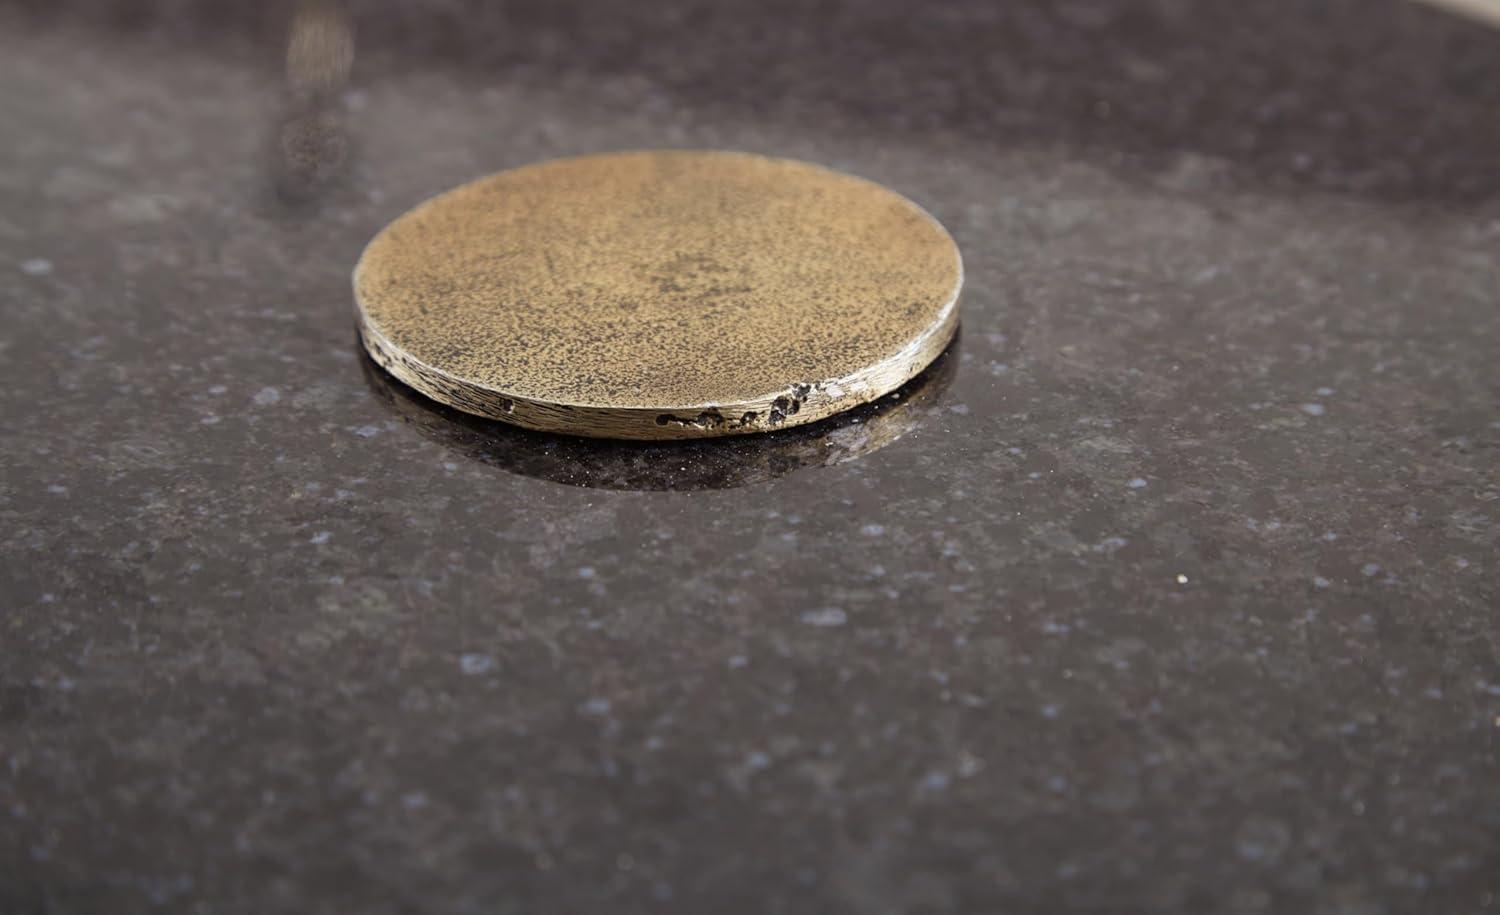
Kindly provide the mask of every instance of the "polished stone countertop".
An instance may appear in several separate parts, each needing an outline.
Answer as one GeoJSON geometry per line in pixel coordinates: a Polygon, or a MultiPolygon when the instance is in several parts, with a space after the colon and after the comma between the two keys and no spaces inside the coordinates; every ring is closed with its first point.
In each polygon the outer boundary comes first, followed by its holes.
{"type": "Polygon", "coordinates": [[[0,913],[394,913],[1477,913],[1500,902],[1500,30],[1397,0],[936,3],[391,3],[317,7],[290,82],[283,61],[291,4],[28,1],[0,6],[0,913]],[[466,418],[417,397],[368,364],[355,339],[348,273],[365,241],[413,203],[481,174],[558,155],[638,147],[725,147],[808,159],[880,181],[921,203],[950,228],[967,259],[961,337],[933,369],[895,397],[820,425],[722,442],[623,445],[548,437],[466,418]]]}

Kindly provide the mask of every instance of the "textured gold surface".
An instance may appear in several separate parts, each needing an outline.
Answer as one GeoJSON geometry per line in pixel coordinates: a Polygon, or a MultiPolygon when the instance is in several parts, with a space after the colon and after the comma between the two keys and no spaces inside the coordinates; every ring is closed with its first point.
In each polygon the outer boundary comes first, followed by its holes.
{"type": "Polygon", "coordinates": [[[962,269],[958,250],[944,229],[914,203],[873,183],[808,164],[739,153],[663,151],[612,154],[551,161],[493,175],[434,198],[395,220],[369,244],[354,272],[354,288],[364,343],[376,362],[428,396],[468,412],[538,429],[615,438],[680,438],[760,431],[811,421],[883,395],[915,375],[943,349],[955,329],[962,269]]]}

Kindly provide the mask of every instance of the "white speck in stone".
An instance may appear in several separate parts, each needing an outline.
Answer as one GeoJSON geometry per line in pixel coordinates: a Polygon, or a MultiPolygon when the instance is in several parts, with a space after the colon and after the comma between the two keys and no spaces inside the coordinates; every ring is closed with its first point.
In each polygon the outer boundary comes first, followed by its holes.
{"type": "Polygon", "coordinates": [[[1326,386],[1317,388],[1315,393],[1321,397],[1328,397],[1332,396],[1336,393],[1335,389],[1326,386]]]}
{"type": "Polygon", "coordinates": [[[404,807],[409,810],[418,810],[427,806],[428,800],[426,793],[419,791],[402,794],[401,801],[404,807]]]}
{"type": "Polygon", "coordinates": [[[1092,547],[1093,552],[1112,553],[1128,545],[1128,541],[1124,538],[1116,536],[1112,536],[1106,538],[1092,547]]]}
{"type": "Polygon", "coordinates": [[[221,384],[217,384],[208,388],[208,393],[212,395],[221,395],[227,392],[228,389],[226,385],[221,384]]]}
{"type": "Polygon", "coordinates": [[[1072,628],[1066,624],[1048,620],[1043,623],[1041,627],[1043,632],[1054,635],[1067,634],[1072,628]]]}
{"type": "Polygon", "coordinates": [[[1315,576],[1313,579],[1314,586],[1319,589],[1325,589],[1330,586],[1330,582],[1328,579],[1321,576],[1315,576]]]}
{"type": "Polygon", "coordinates": [[[355,429],[355,434],[367,438],[373,437],[378,434],[380,430],[377,426],[371,425],[365,425],[355,429]]]}
{"type": "Polygon", "coordinates": [[[988,364],[988,372],[993,375],[1002,375],[1008,372],[1010,367],[1007,363],[995,361],[988,364]]]}
{"type": "Polygon", "coordinates": [[[326,544],[331,538],[331,532],[327,531],[319,531],[310,538],[309,542],[315,545],[319,545],[326,544]]]}
{"type": "Polygon", "coordinates": [[[56,595],[50,592],[48,592],[41,595],[40,600],[41,603],[46,604],[54,603],[56,600],[56,595]]]}
{"type": "Polygon", "coordinates": [[[1307,403],[1300,405],[1300,409],[1305,413],[1311,416],[1323,416],[1327,410],[1324,405],[1317,403],[1307,403]]]}
{"type": "Polygon", "coordinates": [[[1323,533],[1322,538],[1324,541],[1331,542],[1335,541],[1339,539],[1339,535],[1331,531],[1323,533]]]}
{"type": "Polygon", "coordinates": [[[1459,557],[1455,559],[1455,566],[1460,569],[1464,569],[1469,568],[1470,562],[1467,558],[1459,557]]]}
{"type": "Polygon", "coordinates": [[[835,627],[844,625],[847,621],[847,614],[843,609],[833,607],[804,612],[801,616],[801,620],[804,624],[820,627],[835,627]]]}
{"type": "Polygon", "coordinates": [[[1034,480],[1038,479],[1043,475],[1038,471],[1033,471],[1028,474],[1028,478],[1034,480]]]}
{"type": "Polygon", "coordinates": [[[749,663],[747,658],[742,655],[736,655],[730,657],[727,661],[728,667],[732,669],[741,669],[746,667],[749,663]]]}
{"type": "Polygon", "coordinates": [[[939,771],[934,771],[926,774],[919,783],[919,787],[922,791],[931,792],[939,792],[948,788],[951,782],[951,777],[946,773],[939,771]]]}
{"type": "Polygon", "coordinates": [[[496,666],[496,660],[491,656],[479,653],[465,653],[459,659],[460,668],[464,674],[472,676],[481,675],[493,671],[496,666]]]}
{"type": "Polygon", "coordinates": [[[595,697],[587,700],[580,706],[580,710],[583,714],[597,716],[607,715],[611,708],[611,704],[608,699],[600,697],[595,697]]]}
{"type": "Polygon", "coordinates": [[[1141,489],[1148,486],[1148,480],[1138,477],[1128,481],[1127,486],[1132,489],[1141,489]]]}
{"type": "Polygon", "coordinates": [[[68,494],[69,490],[67,486],[59,484],[52,484],[47,486],[47,491],[50,493],[60,495],[64,495],[68,494]]]}
{"type": "Polygon", "coordinates": [[[1235,846],[1240,856],[1246,860],[1257,861],[1278,858],[1288,843],[1289,834],[1285,826],[1278,821],[1262,817],[1256,817],[1243,824],[1236,835],[1235,846]]]}
{"type": "Polygon", "coordinates": [[[1053,704],[1047,704],[1042,706],[1041,713],[1046,719],[1056,719],[1060,713],[1059,708],[1053,704]]]}
{"type": "Polygon", "coordinates": [[[970,413],[970,408],[964,404],[954,404],[949,407],[949,411],[955,414],[962,415],[966,415],[970,413]]]}
{"type": "Polygon", "coordinates": [[[51,261],[43,258],[33,258],[21,262],[21,270],[28,275],[35,276],[41,276],[53,273],[54,266],[51,261]]]}
{"type": "Polygon", "coordinates": [[[328,583],[335,586],[342,586],[345,582],[344,576],[340,575],[333,575],[328,578],[328,583]]]}
{"type": "Polygon", "coordinates": [[[584,566],[577,569],[577,577],[585,579],[590,579],[594,578],[596,573],[594,568],[590,566],[584,566]]]}
{"type": "Polygon", "coordinates": [[[1361,570],[1362,574],[1366,577],[1372,577],[1376,575],[1380,572],[1381,568],[1377,563],[1366,563],[1361,570]]]}
{"type": "Polygon", "coordinates": [[[1176,577],[1177,583],[1182,584],[1186,584],[1189,580],[1188,576],[1179,573],[1176,577]]]}
{"type": "Polygon", "coordinates": [[[870,575],[873,577],[882,577],[886,575],[886,570],[883,565],[876,564],[870,567],[870,575]]]}
{"type": "Polygon", "coordinates": [[[1008,453],[1014,455],[1019,455],[1023,454],[1023,450],[1019,447],[1009,447],[1007,450],[1008,453]]]}
{"type": "Polygon", "coordinates": [[[877,537],[883,535],[885,531],[884,526],[876,523],[865,524],[860,531],[867,536],[877,537]]]}
{"type": "Polygon", "coordinates": [[[757,751],[753,751],[745,757],[744,766],[751,771],[758,771],[768,768],[770,764],[770,758],[763,752],[757,751]]]}
{"type": "Polygon", "coordinates": [[[835,382],[830,382],[824,385],[824,390],[828,396],[835,398],[843,397],[845,391],[841,386],[835,382]]]}
{"type": "Polygon", "coordinates": [[[276,387],[267,386],[258,391],[253,397],[253,401],[256,405],[263,406],[268,406],[273,405],[279,402],[281,398],[280,393],[276,387]]]}
{"type": "Polygon", "coordinates": [[[210,414],[200,418],[200,423],[204,425],[213,425],[217,424],[222,420],[219,416],[214,414],[210,414]]]}

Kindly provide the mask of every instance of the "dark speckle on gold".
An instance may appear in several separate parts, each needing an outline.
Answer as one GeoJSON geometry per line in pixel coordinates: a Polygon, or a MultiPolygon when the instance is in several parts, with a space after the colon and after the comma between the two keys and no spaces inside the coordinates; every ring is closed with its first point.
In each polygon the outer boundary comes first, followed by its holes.
{"type": "Polygon", "coordinates": [[[685,438],[752,432],[809,422],[878,397],[912,378],[943,349],[955,329],[962,268],[958,250],[944,229],[916,205],[879,185],[806,163],[728,152],[656,151],[598,155],[547,162],[489,176],[432,199],[397,219],[371,241],[354,272],[354,288],[365,346],[379,363],[413,387],[458,409],[534,428],[617,438],[685,438]]]}

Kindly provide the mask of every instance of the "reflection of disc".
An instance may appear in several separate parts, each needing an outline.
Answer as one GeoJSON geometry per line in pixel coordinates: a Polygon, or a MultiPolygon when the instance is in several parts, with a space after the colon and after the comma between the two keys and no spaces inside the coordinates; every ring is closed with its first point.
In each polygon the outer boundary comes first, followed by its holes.
{"type": "Polygon", "coordinates": [[[736,153],[661,151],[590,156],[542,163],[490,176],[427,201],[390,224],[367,246],[353,277],[362,335],[373,358],[406,384],[457,409],[536,429],[610,438],[690,438],[770,430],[815,420],[882,396],[916,375],[943,349],[955,329],[962,270],[958,251],[945,230],[916,205],[879,185],[804,163],[736,153]]]}
{"type": "Polygon", "coordinates": [[[918,425],[950,384],[960,363],[957,340],[926,370],[896,392],[823,421],[766,435],[707,441],[613,442],[538,433],[470,416],[418,395],[367,359],[361,360],[370,388],[402,418],[429,437],[471,459],[518,474],[570,485],[617,490],[699,490],[726,489],[767,481],[805,467],[828,466],[865,456],[891,443],[918,425]]]}

